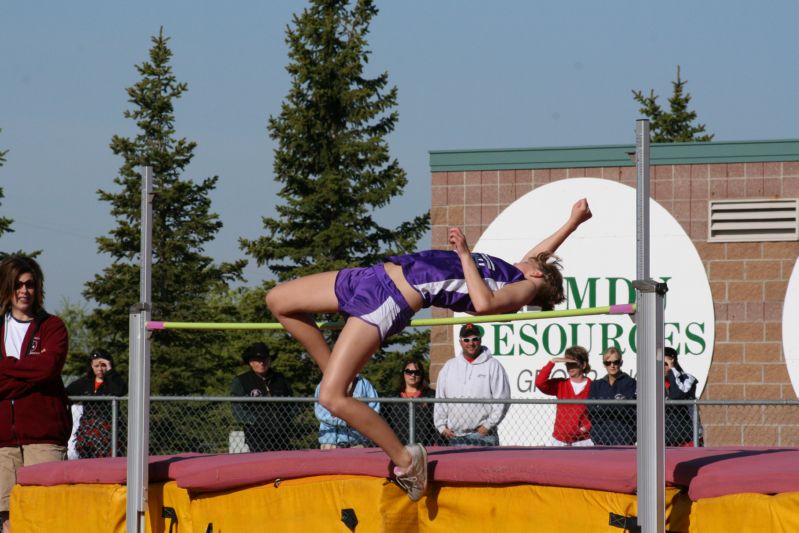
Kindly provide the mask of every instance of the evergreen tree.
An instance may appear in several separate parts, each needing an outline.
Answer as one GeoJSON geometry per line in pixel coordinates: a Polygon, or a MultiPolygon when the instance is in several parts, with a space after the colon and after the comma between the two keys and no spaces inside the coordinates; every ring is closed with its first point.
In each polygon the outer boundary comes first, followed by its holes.
{"type": "MultiPolygon", "coordinates": [[[[424,213],[393,228],[382,227],[373,215],[402,192],[408,180],[397,160],[390,157],[386,136],[394,129],[398,119],[396,86],[388,87],[388,72],[369,78],[364,72],[370,53],[366,39],[370,21],[378,12],[371,0],[356,0],[351,7],[349,0],[311,0],[309,7],[294,18],[286,33],[290,61],[286,69],[291,76],[291,87],[278,116],[271,116],[268,123],[269,134],[277,143],[274,162],[275,179],[282,184],[277,218],[262,218],[267,234],[252,240],[241,239],[242,248],[261,265],[267,265],[281,281],[314,273],[379,262],[389,254],[413,252],[417,242],[429,228],[429,213],[424,213]]],[[[307,388],[309,372],[315,380],[320,376],[309,359],[299,357],[299,345],[292,341],[279,346],[296,367],[292,373],[302,376],[307,388]]],[[[394,344],[406,344],[415,340],[425,345],[428,334],[405,333],[393,338],[394,344]]],[[[378,363],[396,356],[384,351],[375,358],[378,363]]]]}
{"type": "Polygon", "coordinates": [[[85,304],[80,302],[75,303],[65,297],[54,313],[63,320],[69,333],[69,346],[68,357],[62,374],[70,376],[78,376],[84,374],[87,370],[89,361],[88,356],[93,347],[91,345],[90,334],[86,325],[86,321],[89,313],[85,304]]]}
{"type": "Polygon", "coordinates": [[[658,103],[654,90],[650,90],[650,94],[646,96],[639,90],[633,92],[634,99],[641,105],[640,112],[651,120],[650,135],[651,142],[658,143],[685,142],[707,142],[712,140],[715,135],[705,133],[705,124],[692,125],[697,117],[697,112],[688,110],[688,105],[691,99],[691,95],[683,90],[688,80],[682,80],[680,76],[680,68],[678,64],[676,80],[672,82],[673,88],[673,93],[669,100],[669,111],[664,111],[658,103]]]}
{"type": "MultiPolygon", "coordinates": [[[[15,231],[11,228],[12,220],[8,218],[4,217],[0,217],[0,236],[8,232],[12,232],[15,231]]],[[[0,150],[0,168],[4,165],[6,161],[5,157],[9,150],[0,150]]],[[[0,200],[4,198],[4,193],[2,188],[0,186],[0,200]]]]}
{"type": "MultiPolygon", "coordinates": [[[[141,79],[126,91],[133,109],[124,112],[124,116],[137,122],[138,132],[132,139],[114,135],[110,145],[112,152],[124,159],[114,183],[121,189],[116,192],[98,190],[100,199],[111,204],[111,212],[117,222],[110,234],[97,239],[99,252],[111,256],[113,263],[85,285],[84,296],[97,302],[97,306],[86,320],[93,342],[108,349],[121,363],[120,370],[125,367],[128,344],[129,307],[139,301],[141,199],[141,166],[152,165],[154,176],[152,294],[152,318],[185,321],[208,321],[212,295],[225,289],[230,282],[240,279],[246,261],[216,264],[203,253],[205,244],[211,240],[223,225],[210,210],[210,196],[219,178],[215,176],[196,182],[181,177],[192,160],[196,143],[175,137],[174,103],[188,88],[186,83],[178,82],[170,65],[172,54],[162,28],[158,35],[153,38],[148,60],[136,66],[141,79]]],[[[202,335],[163,331],[153,336],[151,374],[153,392],[163,394],[201,394],[209,387],[207,378],[217,366],[218,347],[224,343],[222,334],[210,332],[202,335]]]]}
{"type": "MultiPolygon", "coordinates": [[[[7,217],[0,217],[0,237],[6,233],[11,233],[15,231],[12,227],[13,220],[7,217]]],[[[42,252],[39,250],[32,252],[27,252],[20,250],[15,251],[0,251],[0,259],[1,259],[9,255],[18,255],[31,257],[35,258],[42,252]]],[[[5,157],[9,150],[0,150],[0,167],[2,167],[6,161],[5,157]]],[[[4,198],[4,192],[2,187],[0,187],[0,201],[4,198]]]]}

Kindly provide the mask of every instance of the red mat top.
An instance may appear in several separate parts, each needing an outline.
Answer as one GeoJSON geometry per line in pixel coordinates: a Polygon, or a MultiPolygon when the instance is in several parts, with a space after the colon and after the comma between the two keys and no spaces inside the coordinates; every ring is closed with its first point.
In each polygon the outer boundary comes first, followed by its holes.
{"type": "MultiPolygon", "coordinates": [[[[116,458],[89,459],[53,462],[20,468],[17,472],[17,483],[21,485],[42,485],[46,486],[83,483],[90,484],[126,484],[127,458],[123,457],[116,458]]],[[[179,462],[192,458],[207,457],[197,453],[189,453],[170,456],[153,456],[149,458],[149,481],[158,482],[175,478],[170,470],[179,462]]]]}
{"type": "MultiPolygon", "coordinates": [[[[441,483],[505,484],[520,483],[571,487],[633,494],[636,489],[636,449],[627,447],[593,448],[499,448],[432,448],[428,450],[431,480],[441,483]]],[[[385,455],[378,449],[340,449],[328,451],[308,450],[226,455],[185,455],[170,457],[151,457],[149,479],[156,482],[173,478],[180,487],[197,492],[212,492],[271,482],[275,480],[333,474],[363,475],[387,478],[390,465],[385,455]]],[[[799,450],[780,448],[681,448],[666,450],[666,483],[688,488],[692,500],[742,492],[774,493],[799,491],[799,450]]],[[[126,458],[57,462],[22,468],[18,472],[18,483],[25,485],[50,485],[84,483],[125,483],[126,458]]]]}
{"type": "Polygon", "coordinates": [[[799,450],[785,448],[749,447],[747,448],[729,448],[669,449],[666,458],[667,482],[689,488],[688,495],[694,501],[704,498],[709,498],[736,493],[749,493],[772,494],[788,492],[799,492],[799,450]]]}

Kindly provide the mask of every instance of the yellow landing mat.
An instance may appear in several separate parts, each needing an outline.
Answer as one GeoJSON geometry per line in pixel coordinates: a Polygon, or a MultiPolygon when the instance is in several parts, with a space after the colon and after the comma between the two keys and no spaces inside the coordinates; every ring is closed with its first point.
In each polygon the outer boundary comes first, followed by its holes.
{"type": "MultiPolygon", "coordinates": [[[[507,531],[548,532],[557,531],[622,533],[621,529],[609,525],[609,515],[636,516],[636,495],[568,488],[528,485],[434,485],[429,495],[416,504],[409,501],[400,489],[383,479],[365,476],[335,475],[302,478],[215,493],[191,494],[174,483],[150,484],[146,532],[153,533],[257,532],[267,529],[284,532],[358,532],[419,533],[482,529],[497,532],[507,531]],[[358,521],[352,529],[345,523],[348,516],[358,521]]],[[[120,485],[96,485],[78,484],[48,487],[34,486],[16,486],[12,494],[12,525],[14,533],[72,532],[79,533],[121,533],[125,531],[125,487],[120,485]]],[[[668,530],[687,532],[691,504],[687,497],[675,488],[667,489],[668,530]]]]}
{"type": "MultiPolygon", "coordinates": [[[[436,487],[427,500],[423,502],[424,512],[420,514],[420,532],[434,532],[463,531],[476,525],[494,532],[577,532],[623,533],[623,529],[609,525],[609,517],[611,513],[622,516],[637,516],[637,503],[635,495],[582,489],[531,485],[470,485],[436,487]]],[[[666,488],[666,526],[669,531],[688,532],[688,516],[690,512],[691,503],[686,494],[674,488],[666,488]]]]}
{"type": "Polygon", "coordinates": [[[792,533],[799,532],[799,493],[794,492],[772,495],[740,493],[713,498],[701,499],[693,503],[690,518],[690,533],[719,533],[742,532],[765,533],[792,533]]]}
{"type": "Polygon", "coordinates": [[[417,519],[416,506],[395,486],[387,483],[385,479],[363,476],[331,475],[295,479],[224,492],[199,494],[191,498],[191,513],[194,532],[205,533],[211,523],[213,532],[250,532],[271,530],[283,532],[304,532],[351,531],[342,520],[342,513],[351,514],[357,519],[356,532],[417,532],[417,519]]]}
{"type": "MultiPolygon", "coordinates": [[[[126,507],[126,486],[117,484],[76,484],[51,486],[14,486],[11,497],[11,523],[14,533],[91,533],[125,533],[126,507]]],[[[191,518],[188,493],[173,482],[149,484],[148,511],[146,515],[146,533],[176,533],[180,531],[191,531],[191,518]],[[164,507],[174,508],[180,529],[168,530],[174,519],[162,516],[164,507]]]]}

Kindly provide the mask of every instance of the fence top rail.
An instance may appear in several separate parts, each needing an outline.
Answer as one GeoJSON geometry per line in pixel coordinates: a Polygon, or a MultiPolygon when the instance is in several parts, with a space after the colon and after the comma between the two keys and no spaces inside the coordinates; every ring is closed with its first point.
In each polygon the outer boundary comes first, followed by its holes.
{"type": "MultiPolygon", "coordinates": [[[[494,404],[530,404],[544,405],[571,404],[633,406],[637,405],[637,400],[593,399],[520,398],[499,399],[487,398],[418,398],[378,397],[376,398],[356,398],[364,401],[380,403],[412,403],[416,404],[425,403],[494,404]]],[[[155,402],[216,402],[249,403],[257,402],[264,403],[314,403],[319,400],[314,397],[268,397],[228,396],[151,396],[150,401],[155,402]]],[[[753,407],[772,406],[799,406],[799,400],[667,400],[666,403],[672,405],[723,406],[749,406],[753,407]]],[[[76,402],[83,401],[98,401],[102,402],[127,401],[129,397],[123,396],[70,396],[69,399],[76,402]]]]}
{"type": "MultiPolygon", "coordinates": [[[[595,315],[630,315],[635,313],[637,304],[618,304],[607,306],[577,309],[526,312],[494,315],[415,319],[411,321],[410,327],[422,327],[463,324],[470,323],[506,322],[522,320],[532,320],[595,315]]],[[[188,330],[282,330],[283,326],[279,323],[233,323],[148,321],[145,326],[149,330],[177,329],[188,330]]],[[[316,325],[322,329],[334,330],[343,328],[343,322],[320,322],[316,325]]]]}

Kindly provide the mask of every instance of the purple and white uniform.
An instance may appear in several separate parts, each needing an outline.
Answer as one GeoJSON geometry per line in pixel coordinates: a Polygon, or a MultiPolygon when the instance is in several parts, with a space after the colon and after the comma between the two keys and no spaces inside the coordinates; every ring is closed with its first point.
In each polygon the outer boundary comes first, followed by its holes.
{"type": "MultiPolygon", "coordinates": [[[[382,341],[404,329],[409,323],[414,313],[394,283],[385,271],[384,264],[380,263],[371,267],[341,269],[336,278],[335,289],[340,311],[345,317],[354,316],[376,327],[382,341]]],[[[474,308],[469,295],[460,260],[456,252],[433,250],[406,255],[388,257],[388,261],[401,266],[406,280],[422,297],[424,307],[435,306],[461,312],[473,312],[474,308]]],[[[525,279],[520,270],[501,259],[481,253],[474,253],[473,257],[481,276],[492,291],[496,291],[505,285],[525,279]]]]}
{"type": "Polygon", "coordinates": [[[339,306],[339,311],[346,317],[353,316],[375,326],[378,330],[382,342],[390,336],[404,329],[409,323],[414,313],[394,283],[385,271],[384,264],[380,263],[371,267],[359,268],[347,268],[340,270],[336,277],[335,292],[339,306]]]}
{"type": "MultiPolygon", "coordinates": [[[[424,307],[436,306],[459,312],[473,312],[474,308],[467,287],[460,259],[455,251],[431,250],[412,254],[388,257],[388,261],[401,266],[406,280],[422,297],[424,307]]],[[[472,257],[482,278],[491,290],[495,291],[508,284],[523,280],[524,276],[519,269],[501,259],[482,253],[473,253],[472,257]]]]}

